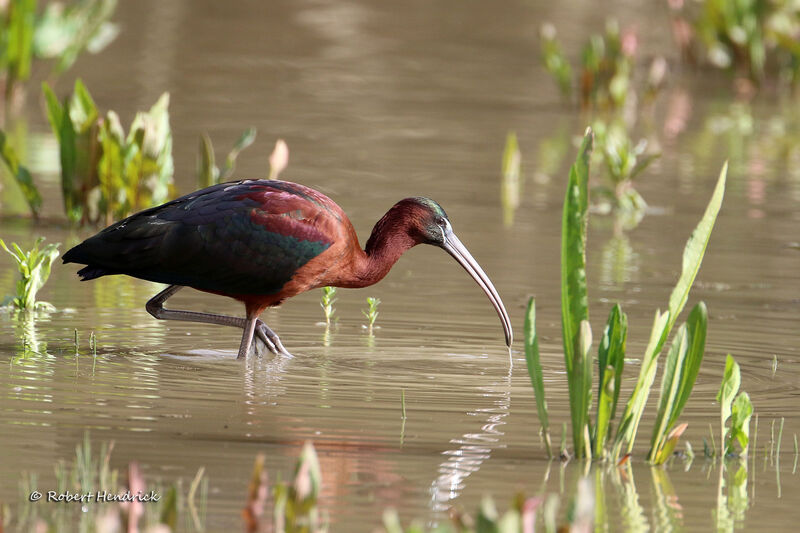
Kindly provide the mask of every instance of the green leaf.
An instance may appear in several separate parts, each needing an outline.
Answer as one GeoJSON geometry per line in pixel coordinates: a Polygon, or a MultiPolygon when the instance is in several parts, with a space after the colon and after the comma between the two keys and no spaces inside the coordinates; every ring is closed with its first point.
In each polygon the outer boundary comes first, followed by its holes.
{"type": "Polygon", "coordinates": [[[688,336],[688,352],[685,359],[685,363],[681,370],[680,382],[674,408],[668,424],[670,428],[676,421],[692,392],[704,356],[708,317],[707,309],[704,302],[699,302],[691,311],[686,323],[688,336]]]}
{"type": "Polygon", "coordinates": [[[12,243],[13,251],[8,248],[4,241],[0,238],[0,246],[13,257],[16,263],[20,278],[16,285],[17,295],[12,301],[17,308],[34,310],[37,306],[50,305],[36,301],[36,295],[46,282],[49,276],[52,263],[59,254],[57,249],[60,244],[49,244],[40,251],[39,247],[45,238],[39,237],[35,242],[33,248],[28,251],[23,251],[16,243],[12,243]]]}
{"type": "Polygon", "coordinates": [[[256,128],[250,127],[241,134],[226,158],[225,169],[222,175],[222,179],[227,179],[234,172],[236,160],[240,152],[250,146],[255,140],[257,132],[256,128]]]}
{"type": "Polygon", "coordinates": [[[476,521],[475,533],[500,533],[498,522],[499,518],[499,514],[493,501],[490,497],[484,497],[481,502],[476,521]]]}
{"type": "Polygon", "coordinates": [[[5,133],[0,129],[0,157],[8,167],[13,177],[19,186],[34,217],[38,217],[39,211],[42,204],[42,198],[37,187],[34,183],[31,175],[27,168],[21,165],[15,152],[7,141],[5,133]]]}
{"type": "Polygon", "coordinates": [[[662,314],[657,312],[650,339],[642,363],[636,387],[627,403],[621,426],[616,435],[614,456],[618,457],[623,442],[627,442],[628,452],[632,451],[638,426],[656,373],[658,357],[673,325],[685,305],[690,290],[699,269],[717,216],[724,196],[727,171],[727,162],[722,169],[714,191],[702,218],[688,240],[683,253],[682,272],[670,297],[668,311],[662,314]]]}
{"type": "Polygon", "coordinates": [[[45,99],[47,110],[47,116],[52,129],[56,137],[60,143],[60,139],[64,109],[53,91],[47,83],[43,81],[42,85],[42,89],[45,99]]]}
{"type": "Polygon", "coordinates": [[[728,430],[726,423],[731,415],[733,401],[739,389],[741,381],[739,365],[729,353],[726,358],[725,368],[721,385],[716,398],[721,406],[721,444],[723,457],[731,450],[727,444],[728,440],[728,430]]]}
{"type": "Polygon", "coordinates": [[[176,486],[173,485],[168,488],[165,500],[162,505],[159,519],[159,523],[169,527],[171,531],[175,530],[178,520],[178,498],[176,486]]]}
{"type": "Polygon", "coordinates": [[[710,201],[701,220],[691,235],[685,247],[682,260],[682,269],[680,277],[669,299],[669,311],[670,319],[668,329],[672,328],[688,299],[689,292],[701,265],[707,245],[723,200],[728,166],[726,161],[723,167],[710,201]]]}
{"type": "Polygon", "coordinates": [[[648,457],[651,462],[659,455],[667,437],[680,414],[691,393],[704,353],[707,325],[707,312],[705,304],[700,302],[692,311],[686,324],[681,326],[674,339],[666,360],[664,373],[662,379],[658,413],[654,425],[650,451],[648,457]]]}
{"type": "Polygon", "coordinates": [[[543,378],[543,373],[540,359],[538,337],[536,330],[535,317],[535,299],[530,297],[526,312],[524,326],[525,354],[528,372],[534,390],[538,416],[542,427],[543,436],[548,457],[552,457],[551,441],[549,429],[549,424],[543,378]]]}
{"type": "Polygon", "coordinates": [[[651,440],[651,448],[647,458],[652,462],[662,443],[662,439],[666,437],[668,423],[677,394],[680,383],[680,372],[688,350],[687,328],[684,323],[679,329],[673,340],[671,347],[668,353],[662,378],[659,406],[651,440]]]}
{"type": "Polygon", "coordinates": [[[8,74],[7,87],[7,96],[11,87],[15,81],[24,81],[28,79],[31,69],[33,33],[37,4],[36,0],[16,0],[7,11],[9,18],[5,24],[4,32],[7,30],[7,36],[4,40],[6,45],[5,54],[6,70],[8,74]]]}
{"type": "Polygon", "coordinates": [[[741,456],[746,457],[749,444],[749,424],[753,411],[753,406],[747,392],[740,392],[737,396],[733,403],[731,411],[730,452],[732,449],[734,440],[738,441],[742,451],[741,456]]]}
{"type": "Polygon", "coordinates": [[[505,146],[502,159],[502,173],[504,177],[508,176],[512,176],[519,180],[520,168],[520,152],[516,133],[512,131],[507,134],[505,146]]]}
{"type": "Polygon", "coordinates": [[[79,77],[75,82],[73,93],[68,106],[71,120],[77,134],[85,132],[93,126],[99,116],[97,108],[88,90],[79,77]]]}
{"type": "Polygon", "coordinates": [[[217,182],[219,172],[215,164],[215,159],[212,142],[209,136],[204,132],[200,138],[199,149],[197,163],[198,186],[201,188],[212,186],[217,182]]]}
{"type": "Polygon", "coordinates": [[[619,304],[615,304],[609,315],[598,350],[598,401],[597,420],[595,428],[595,452],[598,453],[603,450],[607,436],[610,432],[611,423],[615,416],[624,365],[627,331],[627,315],[623,313],[619,304]]]}
{"type": "Polygon", "coordinates": [[[562,333],[569,390],[575,454],[582,455],[584,450],[584,432],[588,417],[588,403],[591,393],[591,365],[586,365],[587,356],[581,349],[581,343],[584,337],[581,333],[581,323],[588,319],[588,302],[586,284],[585,250],[588,215],[588,184],[590,157],[593,141],[592,129],[587,128],[577,159],[571,168],[563,207],[561,262],[562,283],[561,292],[562,333]]]}

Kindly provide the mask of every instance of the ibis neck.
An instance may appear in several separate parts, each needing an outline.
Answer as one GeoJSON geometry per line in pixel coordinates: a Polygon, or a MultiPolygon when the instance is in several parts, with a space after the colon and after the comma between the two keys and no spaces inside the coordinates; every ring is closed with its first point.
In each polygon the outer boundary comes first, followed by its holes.
{"type": "Polygon", "coordinates": [[[389,228],[382,226],[388,231],[381,231],[377,225],[368,241],[364,251],[359,250],[352,287],[365,287],[376,283],[385,277],[403,253],[417,244],[408,234],[404,228],[389,228]]]}

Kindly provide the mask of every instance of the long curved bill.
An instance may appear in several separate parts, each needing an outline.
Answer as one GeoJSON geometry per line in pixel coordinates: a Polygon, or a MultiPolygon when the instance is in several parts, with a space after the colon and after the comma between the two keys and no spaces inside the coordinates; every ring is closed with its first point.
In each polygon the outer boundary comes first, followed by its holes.
{"type": "Polygon", "coordinates": [[[465,269],[484,291],[489,298],[497,313],[501,320],[505,335],[506,345],[510,347],[513,340],[513,333],[510,320],[500,297],[492,283],[486,274],[469,252],[452,231],[447,231],[444,236],[444,243],[441,247],[447,252],[465,269]]]}

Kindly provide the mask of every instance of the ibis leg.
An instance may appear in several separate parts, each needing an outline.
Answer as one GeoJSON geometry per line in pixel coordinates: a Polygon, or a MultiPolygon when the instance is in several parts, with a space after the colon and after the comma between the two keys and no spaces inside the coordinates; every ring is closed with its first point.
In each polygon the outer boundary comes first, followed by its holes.
{"type": "MultiPolygon", "coordinates": [[[[154,318],[165,320],[177,320],[222,325],[241,328],[246,330],[249,324],[248,319],[224,315],[181,310],[167,309],[163,307],[164,302],[184,287],[179,285],[170,285],[147,302],[146,309],[154,318]]],[[[256,336],[266,345],[270,352],[291,357],[291,355],[285,348],[278,337],[262,320],[255,318],[254,330],[256,336]]],[[[251,340],[253,335],[251,330],[251,340]]]]}
{"type": "Polygon", "coordinates": [[[252,344],[257,318],[256,316],[246,318],[246,324],[244,328],[242,339],[237,357],[237,359],[244,359],[249,352],[252,344]]]}

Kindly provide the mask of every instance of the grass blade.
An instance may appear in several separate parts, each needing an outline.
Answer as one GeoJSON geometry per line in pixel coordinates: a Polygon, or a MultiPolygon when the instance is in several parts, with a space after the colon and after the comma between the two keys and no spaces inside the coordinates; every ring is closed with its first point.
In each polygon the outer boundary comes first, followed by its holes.
{"type": "Polygon", "coordinates": [[[561,292],[562,334],[569,388],[574,447],[576,454],[581,455],[584,449],[584,426],[588,418],[588,408],[591,391],[591,365],[585,365],[586,355],[581,349],[581,342],[584,337],[581,333],[581,323],[588,319],[588,303],[586,283],[585,247],[588,216],[588,183],[590,156],[593,143],[593,132],[587,128],[578,156],[570,171],[568,185],[563,207],[561,261],[562,283],[561,292]]]}
{"type": "Polygon", "coordinates": [[[534,391],[538,415],[542,427],[542,431],[548,458],[552,457],[552,453],[546,400],[545,395],[542,369],[539,354],[538,336],[536,331],[535,320],[535,298],[530,298],[527,307],[524,326],[525,354],[528,371],[534,391]]]}

